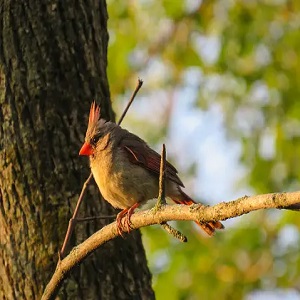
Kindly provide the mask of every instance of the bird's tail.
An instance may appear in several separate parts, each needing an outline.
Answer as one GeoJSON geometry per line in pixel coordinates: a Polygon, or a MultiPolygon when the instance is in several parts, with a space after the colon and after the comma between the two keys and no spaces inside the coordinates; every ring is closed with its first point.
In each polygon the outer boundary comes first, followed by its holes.
{"type": "MultiPolygon", "coordinates": [[[[198,225],[209,235],[212,236],[214,233],[216,229],[222,229],[225,227],[224,226],[221,222],[217,221],[212,221],[207,223],[194,222],[198,225]]],[[[180,189],[179,190],[179,194],[175,195],[177,196],[172,196],[171,198],[175,203],[179,204],[190,205],[195,204],[199,204],[192,199],[180,189]]]]}

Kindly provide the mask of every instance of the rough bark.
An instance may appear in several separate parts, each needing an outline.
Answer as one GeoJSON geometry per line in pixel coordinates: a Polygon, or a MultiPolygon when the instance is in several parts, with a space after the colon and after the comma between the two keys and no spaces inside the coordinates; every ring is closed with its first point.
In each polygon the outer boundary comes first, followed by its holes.
{"type": "MultiPolygon", "coordinates": [[[[85,133],[89,106],[93,99],[101,103],[103,116],[111,119],[115,118],[112,111],[106,74],[108,33],[106,5],[104,1],[44,1],[34,0],[20,1],[2,0],[0,4],[0,193],[0,299],[39,299],[55,268],[58,259],[57,254],[62,243],[70,216],[78,197],[82,184],[89,174],[88,162],[77,155],[85,133]]],[[[119,238],[106,244],[76,269],[62,287],[59,295],[60,299],[153,299],[154,295],[151,286],[151,276],[149,272],[139,232],[135,232],[125,239],[119,238]]],[[[92,183],[81,209],[83,215],[110,214],[114,212],[107,202],[101,201],[97,188],[92,183]]],[[[98,221],[78,225],[72,241],[73,246],[110,221],[98,221]]]]}

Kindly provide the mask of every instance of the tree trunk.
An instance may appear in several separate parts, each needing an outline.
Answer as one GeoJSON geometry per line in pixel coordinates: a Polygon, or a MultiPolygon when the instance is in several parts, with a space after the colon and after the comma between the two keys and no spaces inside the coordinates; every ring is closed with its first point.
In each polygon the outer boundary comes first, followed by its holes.
{"type": "MultiPolygon", "coordinates": [[[[106,74],[108,37],[107,30],[107,14],[105,1],[57,1],[34,0],[20,1],[2,0],[0,6],[0,164],[0,299],[39,299],[56,266],[59,251],[73,210],[83,183],[89,174],[88,161],[77,154],[84,139],[90,102],[94,99],[101,104],[102,117],[113,119],[114,115],[112,111],[106,74]]],[[[59,295],[61,299],[153,299],[154,295],[151,286],[151,277],[147,265],[140,234],[137,230],[124,239],[118,238],[106,244],[92,255],[75,270],[61,288],[59,295]]],[[[115,212],[105,201],[101,200],[97,187],[92,182],[81,208],[82,216],[114,214],[115,212]]],[[[77,225],[72,241],[72,246],[80,242],[110,221],[106,220],[77,225]]]]}

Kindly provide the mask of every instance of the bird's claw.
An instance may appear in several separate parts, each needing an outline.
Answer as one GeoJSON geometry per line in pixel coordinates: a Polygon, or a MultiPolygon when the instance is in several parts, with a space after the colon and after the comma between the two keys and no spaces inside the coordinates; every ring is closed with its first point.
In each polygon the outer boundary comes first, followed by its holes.
{"type": "Polygon", "coordinates": [[[131,217],[134,212],[135,208],[139,207],[139,203],[135,203],[132,207],[124,209],[118,214],[116,219],[117,225],[117,230],[118,234],[124,238],[124,237],[123,233],[127,231],[128,234],[132,229],[131,226],[131,217]],[[122,219],[124,219],[124,221],[122,224],[122,219]],[[125,231],[124,229],[125,227],[125,231]]]}
{"type": "Polygon", "coordinates": [[[124,210],[120,212],[117,216],[116,220],[117,226],[117,230],[118,234],[124,238],[124,237],[123,233],[125,232],[123,228],[124,228],[123,223],[122,225],[122,220],[126,214],[127,212],[127,210],[124,210]]]}

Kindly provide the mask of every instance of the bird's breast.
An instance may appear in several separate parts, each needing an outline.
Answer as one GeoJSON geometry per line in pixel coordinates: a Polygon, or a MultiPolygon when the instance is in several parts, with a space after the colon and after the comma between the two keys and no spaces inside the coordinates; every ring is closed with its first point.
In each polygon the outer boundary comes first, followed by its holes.
{"type": "Polygon", "coordinates": [[[158,179],[141,166],[133,164],[128,160],[128,156],[125,154],[123,149],[115,149],[113,152],[111,148],[108,148],[102,152],[93,159],[91,159],[91,169],[95,180],[103,197],[112,205],[116,208],[124,209],[130,207],[137,202],[143,202],[158,196],[158,179]]]}

